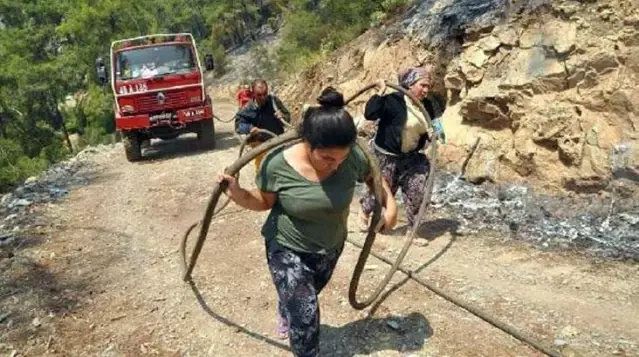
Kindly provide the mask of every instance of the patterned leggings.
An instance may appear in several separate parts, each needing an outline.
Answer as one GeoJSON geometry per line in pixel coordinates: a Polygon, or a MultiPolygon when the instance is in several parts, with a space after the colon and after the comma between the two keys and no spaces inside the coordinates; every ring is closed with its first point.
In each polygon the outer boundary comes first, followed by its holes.
{"type": "MultiPolygon", "coordinates": [[[[418,153],[407,154],[400,157],[387,155],[375,150],[373,150],[379,162],[382,175],[387,181],[394,197],[399,187],[401,188],[405,205],[407,218],[409,227],[413,226],[415,217],[419,210],[423,197],[423,191],[424,185],[429,175],[430,164],[428,159],[424,154],[418,153]]],[[[368,215],[374,210],[375,199],[373,193],[367,188],[367,192],[360,200],[363,212],[368,215]]]]}
{"type": "Polygon", "coordinates": [[[318,296],[330,279],[334,269],[343,249],[343,245],[324,254],[305,253],[292,250],[272,240],[266,244],[267,261],[279,298],[278,312],[288,321],[290,346],[295,357],[314,357],[318,355],[319,349],[320,309],[318,302],[318,296]]]}

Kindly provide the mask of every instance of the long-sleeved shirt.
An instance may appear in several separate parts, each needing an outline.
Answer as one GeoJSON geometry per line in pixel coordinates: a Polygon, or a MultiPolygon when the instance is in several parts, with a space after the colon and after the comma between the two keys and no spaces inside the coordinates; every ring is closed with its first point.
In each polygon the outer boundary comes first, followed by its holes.
{"type": "MultiPolygon", "coordinates": [[[[364,116],[367,120],[375,120],[379,119],[378,128],[374,141],[375,146],[388,154],[399,155],[412,151],[419,151],[423,149],[429,139],[427,132],[419,129],[423,123],[413,112],[409,113],[409,107],[403,93],[396,92],[381,96],[376,94],[371,97],[366,105],[364,116]],[[409,121],[411,116],[416,116],[409,121]]],[[[442,115],[441,103],[431,99],[425,98],[422,103],[429,114],[431,122],[437,119],[442,115]]]]}
{"type": "MultiPolygon", "coordinates": [[[[248,134],[254,127],[270,131],[277,135],[284,133],[284,126],[275,115],[275,110],[273,103],[281,113],[284,121],[290,123],[291,119],[290,113],[281,100],[277,97],[272,95],[268,95],[263,106],[258,106],[254,99],[249,101],[244,108],[240,109],[236,114],[235,119],[235,131],[239,134],[248,134]]],[[[261,141],[269,140],[268,136],[259,136],[256,140],[261,141]]]]}

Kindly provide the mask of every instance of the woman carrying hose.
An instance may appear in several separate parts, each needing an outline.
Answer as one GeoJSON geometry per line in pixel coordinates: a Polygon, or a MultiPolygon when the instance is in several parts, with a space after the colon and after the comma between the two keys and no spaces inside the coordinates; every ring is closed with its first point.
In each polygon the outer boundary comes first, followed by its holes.
{"type": "MultiPolygon", "coordinates": [[[[427,132],[429,127],[427,120],[409,97],[400,92],[395,92],[384,95],[386,87],[383,79],[378,86],[382,95],[374,94],[366,104],[364,116],[366,120],[379,120],[377,132],[372,142],[373,151],[378,159],[383,177],[388,183],[394,196],[400,187],[406,207],[406,213],[409,227],[412,227],[422,201],[424,185],[429,174],[429,160],[422,152],[429,140],[427,132]]],[[[404,69],[398,75],[399,83],[421,101],[430,115],[430,119],[440,139],[445,140],[440,120],[442,103],[426,98],[433,83],[431,66],[420,67],[404,69]]],[[[360,230],[366,230],[370,215],[374,207],[375,200],[371,190],[360,199],[361,208],[359,220],[360,230]]]]}
{"type": "MultiPolygon", "coordinates": [[[[343,95],[329,87],[318,99],[320,106],[306,112],[302,123],[298,129],[302,142],[272,150],[265,157],[256,178],[257,189],[247,190],[240,187],[234,177],[223,174],[218,175],[218,182],[226,181],[228,185],[225,193],[237,204],[248,209],[258,211],[271,210],[262,228],[262,233],[265,238],[267,263],[279,297],[278,310],[278,332],[283,339],[288,336],[294,356],[318,356],[320,316],[318,296],[331,277],[336,264],[342,252],[347,234],[347,223],[349,209],[357,182],[365,182],[372,188],[373,180],[367,160],[360,148],[355,145],[357,135],[352,117],[344,108],[343,95]]],[[[383,184],[386,203],[383,219],[384,229],[390,229],[395,225],[397,210],[388,185],[383,184]]]]}

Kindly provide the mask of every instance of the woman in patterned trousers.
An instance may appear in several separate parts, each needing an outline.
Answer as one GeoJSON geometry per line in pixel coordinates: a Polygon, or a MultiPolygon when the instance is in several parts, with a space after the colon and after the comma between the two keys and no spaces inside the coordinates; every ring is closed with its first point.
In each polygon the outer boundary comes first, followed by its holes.
{"type": "MultiPolygon", "coordinates": [[[[278,296],[278,332],[288,339],[295,357],[316,357],[319,352],[320,307],[318,301],[319,294],[329,281],[343,249],[347,233],[347,222],[350,206],[357,182],[365,182],[370,186],[373,180],[367,160],[363,152],[355,144],[357,134],[352,116],[345,110],[343,95],[328,87],[319,98],[320,107],[308,109],[298,130],[304,141],[269,151],[264,158],[256,179],[257,189],[247,190],[241,188],[233,177],[224,174],[218,175],[218,182],[228,181],[227,195],[240,206],[257,211],[271,210],[262,228],[262,234],[265,238],[267,262],[278,296]]],[[[384,184],[384,191],[387,199],[384,221],[385,228],[390,229],[395,225],[397,210],[388,185],[384,184]]]]}
{"type": "MultiPolygon", "coordinates": [[[[389,185],[394,196],[401,187],[405,205],[408,225],[412,227],[422,201],[424,184],[428,177],[430,166],[428,158],[421,152],[430,140],[427,133],[428,125],[427,120],[431,120],[441,140],[446,140],[440,120],[443,105],[436,100],[427,98],[428,93],[432,86],[432,67],[428,66],[417,68],[409,68],[400,72],[398,76],[400,85],[409,91],[420,100],[429,113],[430,118],[425,118],[419,108],[413,103],[409,97],[400,92],[395,92],[383,95],[386,87],[383,80],[379,84],[381,95],[374,94],[366,104],[364,116],[366,120],[379,120],[378,129],[372,144],[373,150],[379,161],[382,174],[389,185]]],[[[360,201],[362,209],[360,215],[360,230],[366,230],[371,213],[374,207],[374,196],[370,190],[360,201]]]]}

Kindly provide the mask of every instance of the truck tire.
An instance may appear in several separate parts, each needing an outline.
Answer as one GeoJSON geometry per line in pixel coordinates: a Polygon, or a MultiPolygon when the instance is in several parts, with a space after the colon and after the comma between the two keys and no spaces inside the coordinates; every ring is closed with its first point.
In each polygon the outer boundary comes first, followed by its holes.
{"type": "Polygon", "coordinates": [[[210,148],[215,148],[215,130],[213,118],[209,119],[203,120],[199,122],[199,128],[197,134],[198,139],[203,146],[210,148]]]}
{"type": "Polygon", "coordinates": [[[122,136],[122,141],[124,146],[126,157],[129,162],[133,162],[141,160],[142,156],[140,143],[140,139],[137,132],[133,131],[133,132],[124,133],[122,136]]]}

